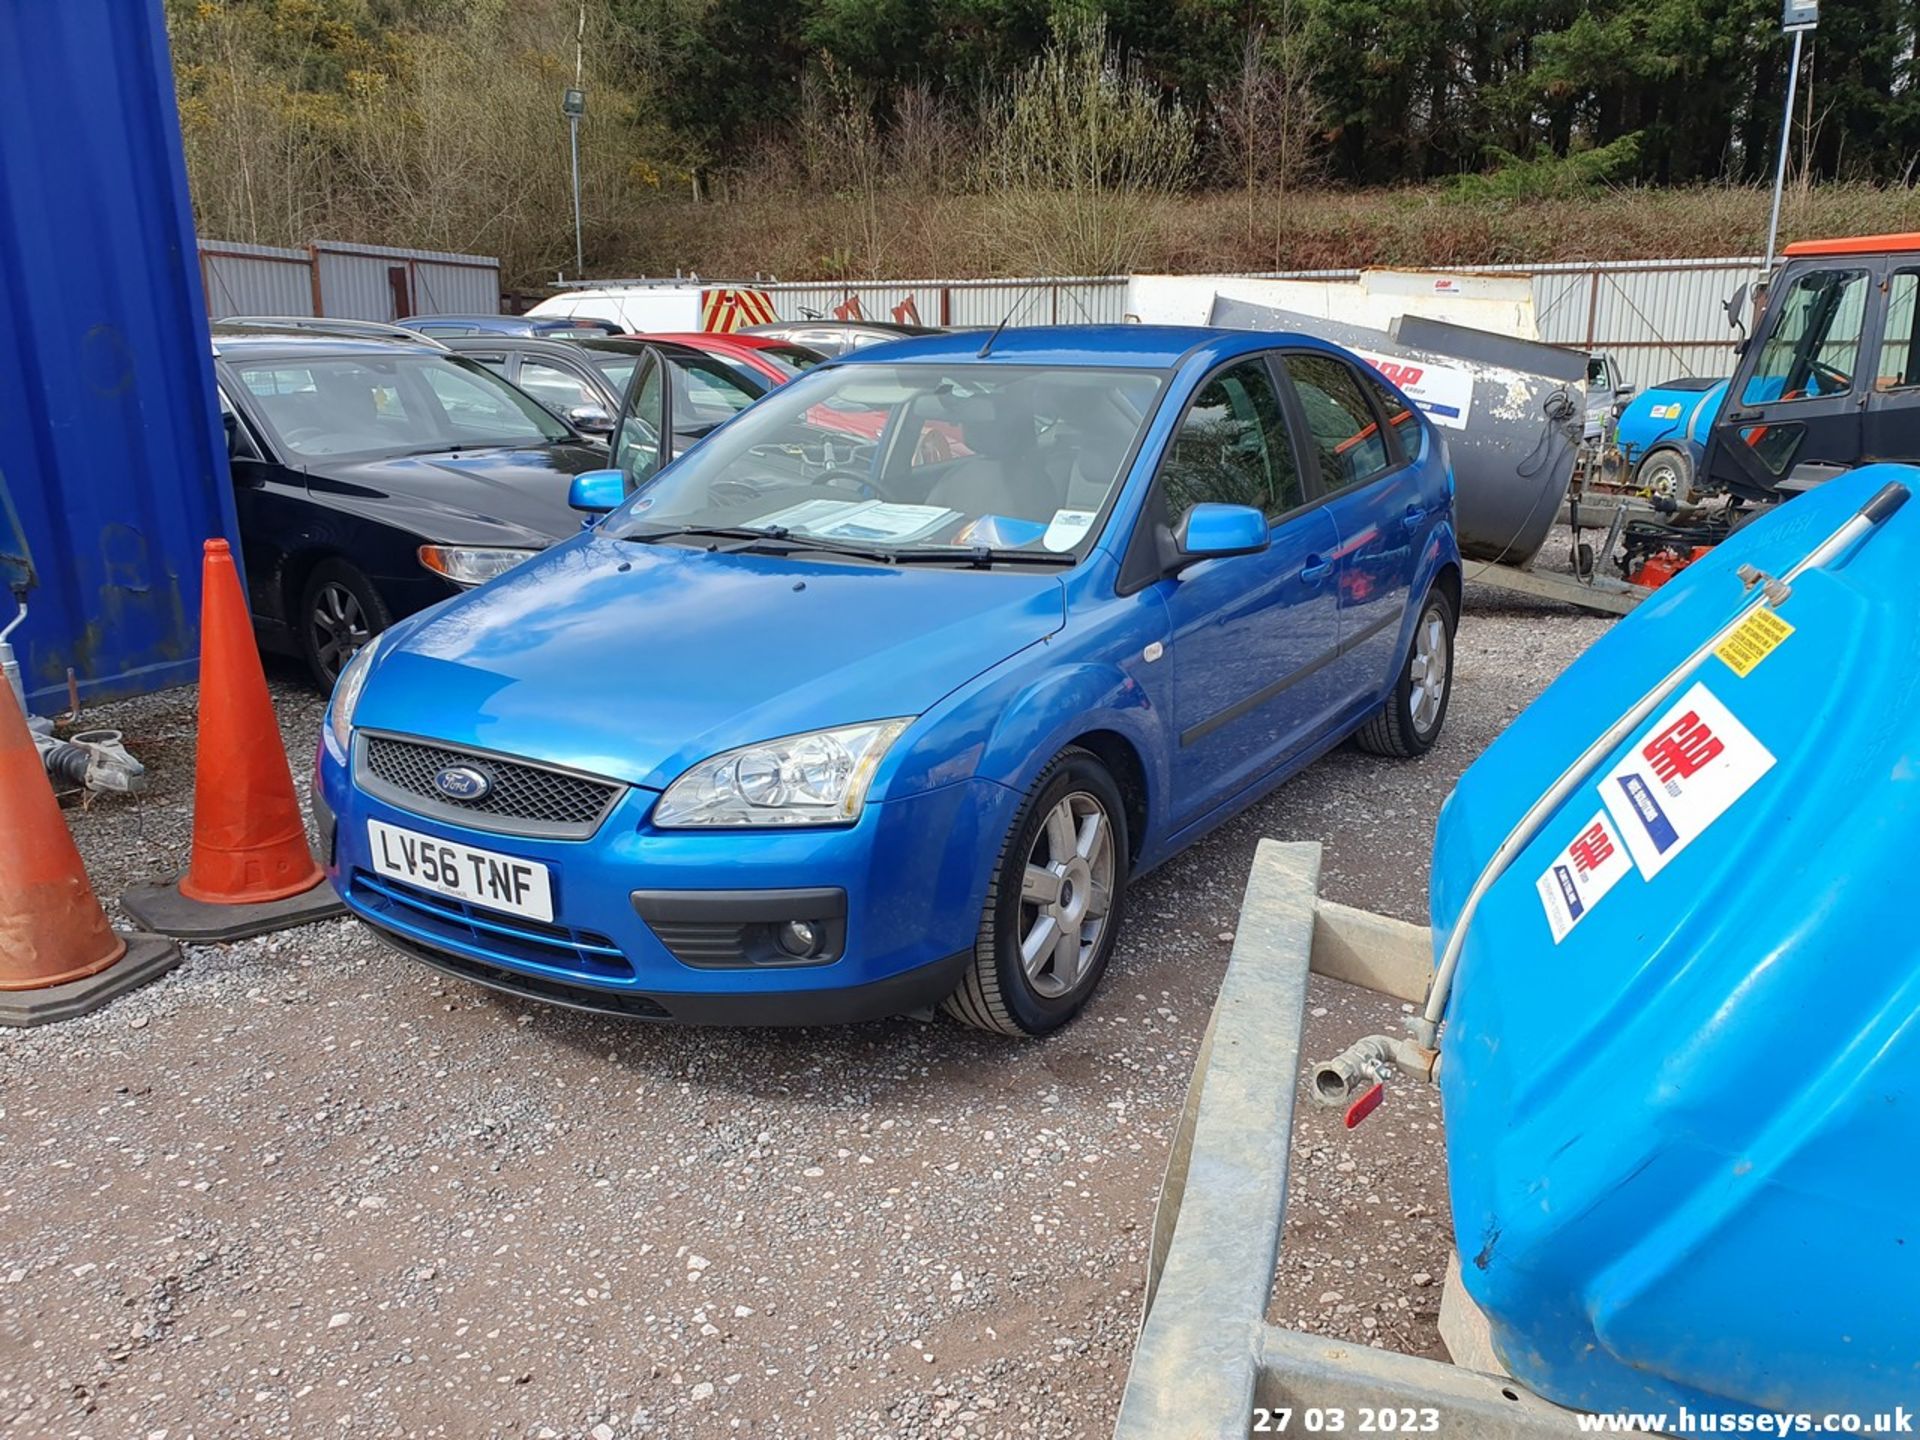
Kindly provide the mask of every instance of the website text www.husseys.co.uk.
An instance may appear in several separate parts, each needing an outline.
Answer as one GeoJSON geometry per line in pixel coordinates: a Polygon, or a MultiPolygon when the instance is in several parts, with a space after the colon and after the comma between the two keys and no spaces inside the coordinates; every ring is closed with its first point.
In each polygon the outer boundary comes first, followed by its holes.
{"type": "Polygon", "coordinates": [[[1875,1414],[1831,1412],[1825,1413],[1763,1412],[1732,1414],[1710,1411],[1694,1411],[1681,1406],[1676,1412],[1639,1414],[1624,1412],[1577,1415],[1578,1429],[1589,1434],[1636,1433],[1679,1436],[1702,1435],[1788,1436],[1801,1435],[1839,1435],[1890,1436],[1916,1434],[1915,1413],[1903,1407],[1875,1414]]]}

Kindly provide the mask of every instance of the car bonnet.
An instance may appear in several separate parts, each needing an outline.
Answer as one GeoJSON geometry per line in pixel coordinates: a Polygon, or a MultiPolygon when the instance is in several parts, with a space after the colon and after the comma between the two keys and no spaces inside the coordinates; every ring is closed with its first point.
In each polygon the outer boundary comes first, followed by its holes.
{"type": "Polygon", "coordinates": [[[1064,625],[1064,588],[1057,573],[844,563],[613,540],[596,531],[550,550],[499,581],[425,614],[383,647],[353,719],[358,726],[525,756],[660,789],[707,755],[807,730],[924,713],[958,686],[1064,625]]]}

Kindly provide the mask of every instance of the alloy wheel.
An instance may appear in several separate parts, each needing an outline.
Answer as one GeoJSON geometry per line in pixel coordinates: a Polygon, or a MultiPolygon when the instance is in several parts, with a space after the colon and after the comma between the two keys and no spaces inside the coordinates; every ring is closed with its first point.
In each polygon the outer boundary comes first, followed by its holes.
{"type": "Polygon", "coordinates": [[[336,678],[357,651],[370,640],[371,632],[360,602],[345,585],[331,582],[322,587],[315,595],[309,621],[317,660],[330,678],[336,678]]]}
{"type": "Polygon", "coordinates": [[[1410,667],[1410,713],[1416,731],[1423,737],[1430,733],[1437,722],[1446,696],[1450,665],[1450,655],[1444,619],[1437,607],[1429,607],[1422,617],[1415,634],[1410,667]]]}
{"type": "Polygon", "coordinates": [[[1056,999],[1073,991],[1097,956],[1113,901],[1115,854],[1112,820],[1100,800],[1086,791],[1072,791],[1055,803],[1036,835],[1023,873],[1020,901],[1020,953],[1026,975],[1037,994],[1056,999]]]}

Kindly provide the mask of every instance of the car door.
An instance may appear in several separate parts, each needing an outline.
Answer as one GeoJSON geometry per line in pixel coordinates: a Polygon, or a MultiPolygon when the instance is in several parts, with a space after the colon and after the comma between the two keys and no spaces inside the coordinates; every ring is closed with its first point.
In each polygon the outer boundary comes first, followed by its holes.
{"type": "Polygon", "coordinates": [[[539,354],[523,353],[516,355],[517,365],[512,381],[547,408],[587,434],[604,435],[611,423],[611,410],[603,381],[591,374],[589,365],[539,354]]]}
{"type": "Polygon", "coordinates": [[[658,351],[649,346],[633,369],[608,442],[611,465],[623,471],[629,492],[648,482],[672,457],[673,388],[666,363],[658,351]]]}
{"type": "MultiPolygon", "coordinates": [[[[264,630],[274,634],[291,623],[281,581],[288,555],[308,542],[317,521],[324,522],[308,499],[306,475],[277,461],[264,438],[264,429],[228,393],[237,383],[223,373],[216,389],[226,435],[244,577],[251,613],[264,630]]],[[[299,362],[291,360],[253,368],[247,372],[256,386],[279,386],[293,392],[312,383],[299,362]]]]}
{"type": "Polygon", "coordinates": [[[1284,366],[1317,481],[1337,533],[1333,590],[1339,616],[1339,658],[1330,665],[1328,678],[1336,706],[1344,710],[1381,695],[1397,667],[1400,627],[1426,534],[1445,498],[1422,494],[1417,471],[1406,460],[1397,426],[1376,401],[1376,391],[1405,412],[1405,406],[1349,362],[1329,353],[1296,351],[1285,354],[1284,366]]]}
{"type": "Polygon", "coordinates": [[[1916,306],[1916,292],[1920,290],[1920,268],[1898,264],[1888,276],[1885,288],[1887,298],[1878,363],[1863,417],[1862,459],[1920,461],[1920,306],[1916,306]]]}
{"type": "Polygon", "coordinates": [[[1170,617],[1173,720],[1179,738],[1173,767],[1175,826],[1196,820],[1256,780],[1324,729],[1331,709],[1322,671],[1337,644],[1338,617],[1331,580],[1337,532],[1324,507],[1315,506],[1271,363],[1264,354],[1231,361],[1204,380],[1187,406],[1162,458],[1142,524],[1177,532],[1181,518],[1192,505],[1210,501],[1257,506],[1269,516],[1270,547],[1261,553],[1204,560],[1156,581],[1170,617]]]}
{"type": "Polygon", "coordinates": [[[1878,341],[1877,326],[1869,336],[1867,326],[1876,279],[1872,263],[1850,260],[1806,267],[1785,275],[1767,304],[1765,340],[1749,347],[1730,386],[1723,412],[1712,433],[1707,464],[1709,480],[1748,495],[1770,496],[1799,464],[1852,466],[1861,455],[1863,399],[1872,379],[1858,374],[1865,345],[1878,341]]]}

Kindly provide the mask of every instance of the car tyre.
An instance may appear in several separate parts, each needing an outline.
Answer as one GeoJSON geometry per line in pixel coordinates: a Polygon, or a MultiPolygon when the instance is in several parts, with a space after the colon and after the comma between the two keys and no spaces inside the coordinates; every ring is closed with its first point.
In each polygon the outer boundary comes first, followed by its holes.
{"type": "Polygon", "coordinates": [[[1642,460],[1636,470],[1635,484],[1651,494],[1669,500],[1677,506],[1687,505],[1692,501],[1694,465],[1690,456],[1679,449],[1663,446],[1650,451],[1642,460]]]}
{"type": "Polygon", "coordinates": [[[1086,749],[1068,748],[1039,775],[1010,828],[990,877],[970,967],[944,1007],[951,1016],[975,1028],[1015,1036],[1041,1036],[1064,1025],[1081,1010],[1105,971],[1121,922],[1130,849],[1125,802],[1103,762],[1086,749]]]}
{"type": "Polygon", "coordinates": [[[369,579],[345,560],[327,559],[315,566],[304,583],[297,621],[302,652],[315,683],[323,695],[330,693],[341,670],[358,650],[392,623],[392,614],[369,579]]]}
{"type": "Polygon", "coordinates": [[[1410,759],[1426,753],[1441,735],[1451,697],[1456,622],[1453,601],[1437,587],[1427,592],[1405,661],[1387,703],[1360,728],[1355,738],[1361,748],[1375,754],[1410,759]]]}

